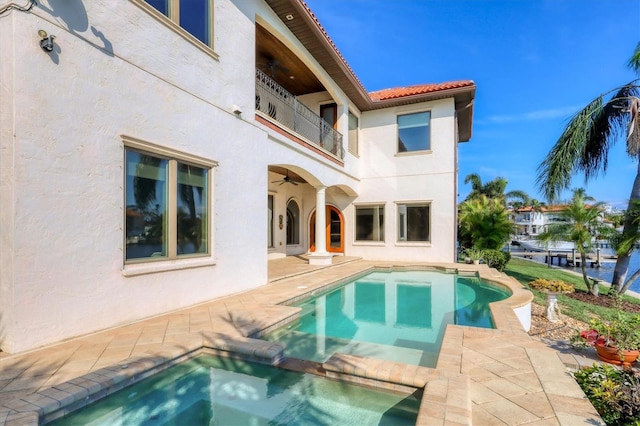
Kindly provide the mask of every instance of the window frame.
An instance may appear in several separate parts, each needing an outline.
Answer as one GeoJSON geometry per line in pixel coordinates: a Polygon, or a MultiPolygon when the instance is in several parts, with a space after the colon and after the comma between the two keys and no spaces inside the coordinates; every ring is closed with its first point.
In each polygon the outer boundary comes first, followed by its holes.
{"type": "Polygon", "coordinates": [[[189,268],[214,264],[213,259],[213,228],[214,207],[213,200],[213,173],[219,162],[202,157],[185,153],[126,135],[121,135],[123,155],[123,163],[125,167],[122,174],[123,180],[123,248],[122,252],[123,264],[123,275],[132,276],[162,271],[189,268]],[[148,154],[169,161],[166,181],[168,195],[166,211],[169,224],[166,231],[167,245],[167,256],[156,258],[150,257],[126,259],[126,246],[127,230],[126,221],[127,187],[126,155],[127,151],[131,151],[148,154]],[[193,165],[207,170],[206,184],[207,188],[206,203],[207,210],[206,219],[206,251],[202,253],[178,254],[177,246],[178,242],[177,229],[177,201],[178,163],[193,165]]]}
{"type": "Polygon", "coordinates": [[[209,3],[209,12],[208,20],[209,24],[208,33],[209,42],[205,43],[182,27],[180,25],[180,0],[169,0],[169,12],[167,16],[148,3],[144,0],[128,0],[136,5],[166,27],[177,33],[206,54],[217,60],[219,59],[219,55],[214,50],[214,28],[215,19],[214,12],[215,0],[207,0],[209,3]]]}
{"type": "Polygon", "coordinates": [[[432,235],[432,201],[426,200],[422,201],[402,201],[396,202],[396,244],[401,245],[431,245],[432,235]],[[428,207],[428,213],[427,230],[428,236],[426,240],[406,240],[409,228],[408,220],[402,220],[401,206],[410,207],[428,207]],[[407,225],[404,228],[404,239],[401,238],[402,236],[403,225],[407,225]]]}
{"type": "Polygon", "coordinates": [[[275,213],[276,199],[275,194],[271,192],[267,194],[267,232],[267,249],[271,250],[275,249],[275,219],[276,215],[275,213]],[[272,215],[269,218],[269,212],[272,215]]]}
{"type": "Polygon", "coordinates": [[[297,246],[301,245],[301,237],[302,215],[302,210],[299,202],[294,198],[292,198],[287,201],[286,208],[286,220],[285,224],[286,234],[286,242],[287,246],[297,246]],[[292,212],[293,223],[292,226],[289,222],[290,212],[290,207],[292,204],[296,206],[297,212],[292,212]],[[296,241],[290,242],[289,237],[290,235],[293,236],[296,241]]]}
{"type": "Polygon", "coordinates": [[[386,203],[381,202],[379,203],[372,203],[358,204],[354,205],[354,235],[353,240],[355,244],[384,244],[386,239],[385,237],[386,231],[386,220],[387,215],[385,211],[386,203]],[[375,239],[367,240],[358,239],[357,230],[358,232],[358,209],[378,208],[378,215],[376,216],[374,213],[374,224],[376,219],[376,217],[379,222],[379,211],[382,210],[382,222],[383,228],[380,234],[380,239],[376,240],[375,239]]]}
{"type": "Polygon", "coordinates": [[[354,155],[359,157],[359,139],[360,121],[360,117],[354,113],[350,109],[348,112],[348,122],[347,126],[348,130],[348,151],[354,155]],[[355,121],[356,128],[351,127],[352,121],[352,117],[355,121]],[[353,135],[356,138],[352,138],[353,135]]]}
{"type": "Polygon", "coordinates": [[[432,113],[431,109],[424,110],[400,112],[396,114],[396,155],[409,155],[431,153],[432,151],[432,113]],[[428,129],[428,147],[424,149],[411,150],[403,151],[400,150],[400,130],[399,117],[404,116],[414,115],[428,113],[429,117],[427,125],[428,129]]]}

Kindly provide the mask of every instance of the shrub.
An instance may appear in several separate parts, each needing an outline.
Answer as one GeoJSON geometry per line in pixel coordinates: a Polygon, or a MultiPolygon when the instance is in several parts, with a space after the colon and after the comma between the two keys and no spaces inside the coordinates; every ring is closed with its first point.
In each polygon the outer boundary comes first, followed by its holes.
{"type": "Polygon", "coordinates": [[[508,263],[511,258],[511,254],[508,252],[504,252],[500,250],[490,249],[483,250],[482,259],[489,267],[494,268],[502,272],[506,267],[508,263]]]}
{"type": "Polygon", "coordinates": [[[554,292],[563,293],[567,293],[574,292],[574,289],[573,285],[561,280],[551,280],[539,278],[529,283],[529,287],[541,291],[554,292]]]}
{"type": "Polygon", "coordinates": [[[474,247],[472,247],[465,250],[465,252],[466,256],[472,260],[478,260],[482,259],[484,250],[474,247]]]}
{"type": "Polygon", "coordinates": [[[574,372],[574,377],[590,401],[607,425],[624,425],[639,424],[640,420],[640,373],[632,369],[622,370],[607,364],[594,364],[593,366],[574,372]]]}

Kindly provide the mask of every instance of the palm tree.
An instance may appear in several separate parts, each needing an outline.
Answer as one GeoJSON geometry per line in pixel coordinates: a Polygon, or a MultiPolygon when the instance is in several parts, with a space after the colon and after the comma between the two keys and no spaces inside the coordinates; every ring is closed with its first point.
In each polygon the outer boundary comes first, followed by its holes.
{"type": "Polygon", "coordinates": [[[481,178],[477,173],[473,173],[466,176],[464,182],[466,184],[471,182],[472,190],[465,200],[469,200],[477,198],[483,195],[489,198],[501,199],[506,204],[506,199],[513,198],[519,199],[525,204],[527,204],[529,200],[529,196],[523,191],[516,190],[505,193],[506,187],[508,183],[507,179],[502,177],[498,177],[484,184],[483,183],[481,178]]]}
{"type": "MultiPolygon", "coordinates": [[[[629,206],[640,198],[640,98],[640,80],[636,79],[627,84],[600,95],[572,117],[561,136],[538,168],[537,184],[549,200],[555,200],[563,189],[567,189],[575,172],[583,172],[586,181],[607,170],[609,149],[623,135],[626,139],[627,154],[638,161],[637,172],[630,195],[629,206]]],[[[612,291],[621,293],[628,269],[633,247],[632,245],[627,251],[621,250],[617,252],[618,256],[612,281],[612,291]]],[[[626,215],[623,225],[623,235],[627,240],[637,233],[639,224],[634,221],[634,217],[626,215]]],[[[640,74],[640,43],[638,43],[633,54],[628,63],[629,67],[640,74]]]]}
{"type": "Polygon", "coordinates": [[[501,249],[509,239],[514,230],[513,225],[509,219],[507,210],[501,199],[495,198],[489,198],[485,195],[481,195],[476,198],[468,200],[460,205],[459,220],[459,240],[462,247],[468,248],[472,247],[480,249],[501,249]]]}
{"type": "Polygon", "coordinates": [[[529,203],[527,204],[531,207],[531,211],[541,213],[545,207],[547,207],[546,203],[540,201],[536,199],[531,199],[529,203]]]}
{"type": "Polygon", "coordinates": [[[587,275],[586,266],[586,254],[593,246],[594,237],[593,233],[598,227],[598,218],[601,216],[603,203],[596,203],[592,205],[588,205],[584,202],[591,197],[586,197],[583,190],[577,189],[573,191],[573,197],[571,203],[561,210],[559,214],[563,221],[559,223],[550,224],[544,232],[538,235],[539,241],[570,241],[574,243],[577,251],[580,253],[581,261],[581,268],[584,281],[590,293],[596,294],[594,290],[591,282],[587,275]]]}

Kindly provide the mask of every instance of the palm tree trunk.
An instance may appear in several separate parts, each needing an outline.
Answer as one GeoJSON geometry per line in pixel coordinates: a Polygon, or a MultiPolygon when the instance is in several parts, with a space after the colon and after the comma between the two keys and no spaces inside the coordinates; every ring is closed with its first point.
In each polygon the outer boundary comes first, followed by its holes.
{"type": "MultiPolygon", "coordinates": [[[[612,280],[611,292],[622,294],[627,290],[624,285],[629,266],[630,260],[634,248],[632,244],[628,252],[622,254],[618,253],[618,258],[616,263],[612,280]]],[[[638,168],[630,196],[627,213],[633,211],[634,203],[640,200],[640,160],[638,163],[638,168]]],[[[630,214],[626,214],[623,224],[623,235],[628,235],[634,233],[637,229],[636,218],[630,214]]]]}
{"type": "Polygon", "coordinates": [[[589,278],[587,274],[586,265],[586,252],[583,250],[579,250],[579,251],[581,258],[581,267],[583,278],[584,281],[590,294],[594,294],[593,288],[592,287],[592,283],[589,278]]]}
{"type": "Polygon", "coordinates": [[[620,295],[621,294],[625,293],[633,282],[639,277],[640,277],[640,269],[638,269],[626,282],[620,291],[620,295]]]}

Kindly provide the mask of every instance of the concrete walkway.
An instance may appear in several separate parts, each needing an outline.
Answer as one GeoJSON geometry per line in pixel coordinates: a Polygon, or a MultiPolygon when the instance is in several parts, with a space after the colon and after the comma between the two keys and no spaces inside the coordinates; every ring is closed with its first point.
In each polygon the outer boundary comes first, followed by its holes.
{"type": "MultiPolygon", "coordinates": [[[[0,425],[37,425],[43,416],[55,417],[65,413],[64,407],[77,408],[154,372],[165,363],[178,362],[189,354],[203,348],[216,353],[236,353],[265,362],[286,364],[279,344],[246,337],[280,326],[297,317],[299,309],[279,304],[376,267],[387,268],[409,266],[397,263],[365,261],[346,257],[336,257],[331,266],[310,266],[304,258],[290,257],[269,261],[269,284],[248,292],[216,300],[186,309],[28,352],[0,358],[0,425]]],[[[509,301],[492,304],[492,313],[497,330],[448,325],[436,367],[432,369],[359,357],[337,354],[317,368],[327,376],[399,391],[423,390],[422,402],[417,424],[548,425],[604,424],[571,376],[561,353],[525,333],[513,309],[526,304],[526,296],[515,280],[484,267],[484,265],[436,265],[439,269],[469,273],[479,272],[482,277],[514,289],[515,295],[509,301]]],[[[413,267],[432,267],[425,265],[409,265],[413,267]]]]}

